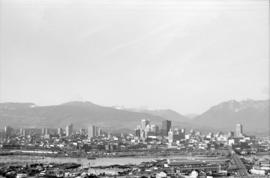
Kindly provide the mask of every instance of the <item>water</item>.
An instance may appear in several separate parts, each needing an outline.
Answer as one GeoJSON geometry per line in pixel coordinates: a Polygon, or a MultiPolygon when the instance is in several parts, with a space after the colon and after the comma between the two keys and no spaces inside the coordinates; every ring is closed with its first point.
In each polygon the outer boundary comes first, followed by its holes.
{"type": "Polygon", "coordinates": [[[17,163],[21,164],[38,163],[76,163],[80,164],[84,167],[95,166],[105,166],[117,164],[119,165],[134,164],[139,164],[143,162],[146,162],[151,161],[157,159],[186,159],[184,160],[191,159],[220,159],[218,158],[211,158],[191,156],[179,155],[163,157],[152,156],[148,157],[124,157],[104,158],[97,158],[94,160],[89,160],[86,158],[79,158],[59,157],[55,158],[51,157],[31,156],[23,155],[11,155],[7,156],[0,156],[0,163],[17,163]]]}
{"type": "Polygon", "coordinates": [[[20,164],[39,163],[76,163],[80,164],[84,167],[95,166],[105,166],[117,164],[121,165],[132,164],[139,164],[143,162],[151,161],[155,159],[180,158],[183,159],[191,159],[191,157],[189,156],[178,156],[158,157],[124,157],[104,158],[97,158],[94,160],[89,160],[86,158],[72,158],[62,157],[64,158],[58,157],[55,158],[51,157],[32,156],[20,155],[11,155],[9,156],[0,156],[0,163],[16,163],[20,164]]]}
{"type": "Polygon", "coordinates": [[[12,155],[10,156],[0,156],[0,163],[17,163],[21,164],[34,163],[71,163],[71,162],[80,164],[83,166],[106,166],[116,164],[122,165],[129,164],[139,164],[142,162],[146,161],[150,161],[154,159],[157,159],[157,157],[135,157],[107,158],[98,158],[94,160],[89,160],[86,158],[59,158],[61,157],[55,158],[50,157],[30,156],[26,156],[12,155]]]}

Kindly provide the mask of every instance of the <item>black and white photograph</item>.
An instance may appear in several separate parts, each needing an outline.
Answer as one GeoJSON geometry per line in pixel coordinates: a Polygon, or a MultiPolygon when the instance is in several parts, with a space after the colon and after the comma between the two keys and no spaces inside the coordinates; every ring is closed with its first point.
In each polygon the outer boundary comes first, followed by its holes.
{"type": "Polygon", "coordinates": [[[270,178],[270,173],[270,40],[270,0],[0,0],[0,178],[217,178],[270,178]]]}

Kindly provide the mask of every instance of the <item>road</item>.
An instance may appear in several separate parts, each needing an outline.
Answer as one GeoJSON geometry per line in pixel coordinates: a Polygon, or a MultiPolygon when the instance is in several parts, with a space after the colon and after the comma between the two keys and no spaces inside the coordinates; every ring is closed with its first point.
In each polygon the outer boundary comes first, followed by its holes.
{"type": "Polygon", "coordinates": [[[234,153],[232,156],[232,158],[237,166],[238,168],[238,176],[244,177],[248,177],[249,175],[245,166],[237,154],[234,153]]]}
{"type": "Polygon", "coordinates": [[[242,178],[246,177],[249,177],[249,173],[248,173],[246,168],[245,166],[238,155],[231,149],[229,149],[231,153],[233,161],[234,161],[238,169],[238,176],[240,177],[244,177],[242,178]]]}

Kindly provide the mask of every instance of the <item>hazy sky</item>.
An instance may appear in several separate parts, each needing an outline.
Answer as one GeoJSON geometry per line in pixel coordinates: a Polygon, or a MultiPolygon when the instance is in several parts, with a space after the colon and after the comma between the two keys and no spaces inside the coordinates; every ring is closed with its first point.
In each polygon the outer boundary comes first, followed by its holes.
{"type": "Polygon", "coordinates": [[[268,0],[0,0],[0,66],[0,102],[12,101],[21,102],[34,102],[39,105],[58,104],[73,100],[87,100],[105,106],[119,105],[134,107],[147,106],[151,108],[170,108],[182,113],[199,113],[220,102],[232,99],[265,99],[269,98],[269,4],[268,0]]]}

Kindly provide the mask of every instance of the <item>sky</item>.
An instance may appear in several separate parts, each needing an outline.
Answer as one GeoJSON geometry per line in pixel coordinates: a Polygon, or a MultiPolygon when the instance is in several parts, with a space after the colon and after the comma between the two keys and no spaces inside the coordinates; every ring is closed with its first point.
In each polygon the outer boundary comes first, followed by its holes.
{"type": "Polygon", "coordinates": [[[264,99],[269,99],[269,2],[265,0],[0,0],[0,102],[33,102],[39,105],[46,105],[59,104],[70,101],[90,101],[99,105],[114,106],[161,108],[169,108],[184,114],[205,112],[211,106],[227,100],[264,99]]]}

